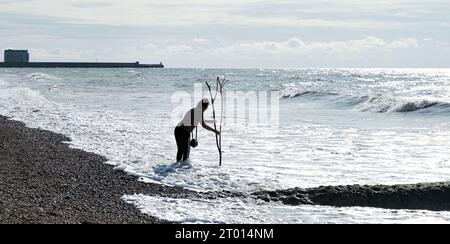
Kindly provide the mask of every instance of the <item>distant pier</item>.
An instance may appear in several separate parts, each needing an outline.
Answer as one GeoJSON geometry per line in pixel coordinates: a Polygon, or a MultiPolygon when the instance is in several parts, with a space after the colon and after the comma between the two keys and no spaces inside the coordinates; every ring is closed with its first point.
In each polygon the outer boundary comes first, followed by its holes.
{"type": "Polygon", "coordinates": [[[29,62],[29,58],[30,56],[27,50],[5,50],[4,59],[5,62],[0,62],[0,68],[164,68],[164,65],[162,63],[158,64],[140,64],[140,62],[127,63],[101,62],[29,62]]]}
{"type": "Polygon", "coordinates": [[[0,68],[164,68],[164,64],[140,64],[139,62],[133,63],[112,63],[90,62],[40,62],[18,63],[10,63],[0,62],[0,68]]]}

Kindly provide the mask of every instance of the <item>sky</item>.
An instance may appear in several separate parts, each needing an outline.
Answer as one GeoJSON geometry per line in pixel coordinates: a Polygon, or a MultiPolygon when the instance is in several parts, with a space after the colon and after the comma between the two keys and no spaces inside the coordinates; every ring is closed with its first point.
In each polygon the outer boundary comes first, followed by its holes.
{"type": "Polygon", "coordinates": [[[167,67],[202,68],[345,68],[349,67],[388,68],[450,68],[450,0],[343,0],[339,1],[319,0],[132,0],[0,0],[0,49],[28,49],[31,53],[31,61],[120,61],[148,63],[164,63],[167,67]]]}

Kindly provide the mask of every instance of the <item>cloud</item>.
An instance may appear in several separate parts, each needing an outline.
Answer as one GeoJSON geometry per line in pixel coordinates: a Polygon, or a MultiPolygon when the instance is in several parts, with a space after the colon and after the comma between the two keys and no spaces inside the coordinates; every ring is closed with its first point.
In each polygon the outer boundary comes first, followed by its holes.
{"type": "Polygon", "coordinates": [[[211,45],[212,41],[210,39],[199,37],[195,37],[193,41],[195,44],[200,45],[211,45]]]}
{"type": "Polygon", "coordinates": [[[143,63],[157,63],[161,61],[168,67],[228,68],[293,68],[306,67],[311,68],[324,67],[366,67],[445,67],[450,63],[448,46],[442,46],[436,41],[425,41],[412,38],[387,39],[371,36],[362,38],[334,41],[308,41],[295,37],[277,41],[254,41],[218,42],[212,37],[201,37],[200,43],[195,43],[194,38],[187,43],[180,43],[166,44],[158,42],[151,42],[126,45],[118,45],[112,42],[106,43],[102,46],[93,47],[87,44],[83,47],[73,47],[69,45],[65,47],[43,47],[30,49],[32,61],[98,61],[129,62],[139,61],[143,63]]]}
{"type": "Polygon", "coordinates": [[[374,62],[385,64],[387,59],[376,58],[389,56],[394,66],[412,63],[413,51],[418,63],[428,64],[439,58],[439,64],[450,64],[447,56],[449,48],[450,5],[448,0],[421,1],[417,0],[344,0],[340,1],[328,0],[307,1],[302,0],[86,0],[0,0],[0,48],[10,47],[34,49],[32,56],[37,60],[63,60],[86,61],[92,60],[131,61],[139,59],[144,62],[166,61],[179,66],[203,65],[211,68],[217,60],[214,55],[219,55],[231,63],[238,65],[240,60],[249,60],[246,67],[283,59],[288,64],[298,60],[316,60],[321,65],[341,64],[342,60],[369,66],[374,62]]]}
{"type": "Polygon", "coordinates": [[[388,1],[348,0],[341,1],[321,0],[317,1],[271,0],[262,1],[258,0],[213,0],[209,1],[197,0],[173,0],[169,1],[153,0],[132,0],[126,1],[112,0],[108,1],[102,0],[40,0],[10,1],[1,1],[0,13],[37,15],[70,19],[70,23],[85,24],[98,24],[120,26],[128,25],[139,26],[184,26],[222,24],[238,26],[242,25],[249,26],[316,27],[365,28],[400,28],[405,25],[416,24],[434,19],[436,23],[444,24],[448,22],[445,12],[438,14],[433,14],[445,8],[446,1],[431,0],[426,2],[413,0],[409,1],[397,0],[388,1]],[[409,21],[402,21],[405,17],[409,21]]]}
{"type": "Polygon", "coordinates": [[[243,54],[249,54],[253,53],[262,54],[285,55],[303,54],[316,55],[323,54],[336,55],[345,55],[360,54],[369,51],[379,50],[384,51],[390,51],[394,49],[401,49],[418,47],[418,42],[412,38],[401,39],[388,42],[378,37],[368,36],[367,38],[361,39],[342,41],[318,42],[306,42],[297,38],[292,38],[286,41],[276,42],[272,41],[248,42],[243,42],[235,43],[229,46],[210,49],[209,52],[216,54],[234,53],[243,54]]]}
{"type": "Polygon", "coordinates": [[[375,51],[380,52],[389,52],[399,49],[418,48],[419,44],[415,39],[411,38],[400,39],[389,42],[377,37],[370,36],[360,39],[341,41],[317,42],[307,42],[297,38],[291,38],[285,41],[278,41],[237,42],[226,45],[216,45],[215,40],[211,40],[204,38],[196,38],[191,45],[184,44],[166,45],[151,43],[136,46],[118,47],[111,46],[107,47],[92,49],[63,49],[59,48],[45,49],[31,49],[32,57],[36,60],[62,59],[77,60],[83,60],[104,57],[116,61],[122,59],[127,59],[131,60],[145,58],[161,59],[165,58],[185,56],[193,57],[198,56],[204,56],[239,57],[243,58],[257,56],[286,56],[307,55],[321,57],[325,55],[339,55],[345,57],[349,57],[375,51]]]}

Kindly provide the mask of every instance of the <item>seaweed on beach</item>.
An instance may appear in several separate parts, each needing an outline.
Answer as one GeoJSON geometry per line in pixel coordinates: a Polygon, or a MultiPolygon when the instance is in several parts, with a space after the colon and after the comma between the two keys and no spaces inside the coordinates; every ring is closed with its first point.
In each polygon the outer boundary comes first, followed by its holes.
{"type": "Polygon", "coordinates": [[[252,194],[252,196],[266,201],[279,201],[289,205],[322,205],[340,207],[371,207],[391,209],[417,209],[437,211],[446,211],[450,210],[450,182],[444,182],[442,183],[428,183],[404,185],[374,185],[326,186],[316,188],[306,189],[297,188],[285,190],[273,191],[263,191],[252,194]]]}

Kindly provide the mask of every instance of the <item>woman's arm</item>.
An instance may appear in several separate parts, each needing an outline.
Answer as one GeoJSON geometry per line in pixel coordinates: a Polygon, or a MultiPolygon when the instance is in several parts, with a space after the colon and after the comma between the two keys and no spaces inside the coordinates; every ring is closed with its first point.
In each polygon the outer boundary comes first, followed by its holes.
{"type": "Polygon", "coordinates": [[[209,131],[214,132],[212,133],[221,134],[219,133],[221,132],[217,131],[209,126],[204,122],[202,123],[202,127],[209,131]]]}
{"type": "Polygon", "coordinates": [[[221,132],[217,131],[209,126],[208,126],[204,120],[204,118],[202,115],[202,127],[209,131],[214,132],[212,133],[221,134],[219,133],[221,132]]]}

